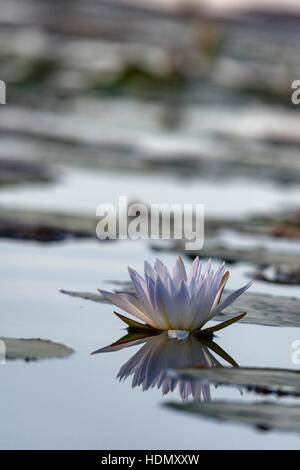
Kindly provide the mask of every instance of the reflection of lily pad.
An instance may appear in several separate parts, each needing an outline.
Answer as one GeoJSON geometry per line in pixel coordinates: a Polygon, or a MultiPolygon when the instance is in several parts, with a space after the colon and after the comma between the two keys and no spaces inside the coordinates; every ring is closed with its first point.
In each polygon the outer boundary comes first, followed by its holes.
{"type": "Polygon", "coordinates": [[[27,361],[48,358],[57,358],[69,356],[74,350],[62,344],[56,343],[49,340],[37,339],[26,339],[4,338],[0,338],[5,344],[6,350],[6,359],[23,359],[27,361]]]}
{"type": "MultiPolygon", "coordinates": [[[[274,296],[263,294],[244,293],[242,297],[239,298],[222,313],[216,317],[217,320],[224,321],[245,311],[248,313],[241,321],[245,323],[266,325],[275,326],[279,326],[300,327],[300,300],[292,297],[274,296]]],[[[61,290],[62,293],[76,297],[97,302],[108,303],[106,299],[99,294],[86,292],[80,292],[61,290]]],[[[230,294],[227,290],[225,293],[230,294]]]]}
{"type": "Polygon", "coordinates": [[[213,383],[227,385],[241,386],[245,387],[249,390],[254,390],[263,393],[276,393],[282,395],[289,395],[300,396],[300,372],[295,370],[260,368],[221,368],[207,369],[193,367],[174,371],[180,378],[188,380],[206,380],[213,383]]]}
{"type": "Polygon", "coordinates": [[[269,402],[251,403],[223,401],[215,401],[203,404],[199,403],[182,404],[178,403],[167,403],[165,406],[178,410],[187,412],[199,417],[208,417],[217,419],[223,421],[230,421],[242,424],[253,425],[263,430],[276,429],[276,430],[300,432],[300,406],[280,405],[269,402]]]}

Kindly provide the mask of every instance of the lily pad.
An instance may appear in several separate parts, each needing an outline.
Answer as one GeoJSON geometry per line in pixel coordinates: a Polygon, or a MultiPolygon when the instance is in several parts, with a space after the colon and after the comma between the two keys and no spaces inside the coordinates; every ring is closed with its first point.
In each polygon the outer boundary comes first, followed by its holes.
{"type": "Polygon", "coordinates": [[[168,403],[164,405],[172,409],[186,412],[199,417],[207,417],[216,419],[220,421],[227,421],[254,426],[262,430],[275,430],[295,432],[300,432],[300,406],[290,405],[280,405],[269,402],[256,402],[252,403],[224,401],[213,401],[215,402],[182,404],[180,403],[168,403]]]}
{"type": "MultiPolygon", "coordinates": [[[[216,320],[225,321],[246,311],[247,315],[239,320],[244,323],[264,325],[275,326],[300,327],[300,299],[291,297],[275,296],[262,294],[245,293],[239,298],[223,312],[216,317],[216,320]]],[[[95,293],[71,291],[67,290],[61,290],[60,292],[71,296],[102,303],[109,303],[102,295],[95,293]]],[[[229,295],[231,291],[225,291],[225,295],[229,295]]],[[[134,292],[128,289],[127,292],[134,292]]]]}
{"type": "Polygon", "coordinates": [[[26,361],[49,358],[59,358],[66,357],[73,353],[73,349],[70,348],[62,344],[56,343],[49,340],[38,339],[8,338],[2,337],[0,340],[5,343],[6,354],[6,359],[23,359],[26,361]]]}
{"type": "Polygon", "coordinates": [[[2,207],[0,215],[0,237],[29,240],[34,240],[42,242],[59,241],[69,238],[95,238],[96,218],[85,215],[43,211],[32,209],[14,209],[2,207]]]}
{"type": "Polygon", "coordinates": [[[227,310],[216,318],[219,319],[238,314],[242,311],[246,311],[247,315],[240,321],[245,323],[275,326],[300,327],[300,299],[292,297],[275,296],[265,294],[245,293],[226,309],[227,310]]]}
{"type": "Polygon", "coordinates": [[[109,304],[109,301],[102,296],[101,294],[97,293],[84,292],[76,291],[72,291],[61,289],[60,292],[64,294],[66,294],[72,297],[75,297],[96,302],[105,303],[109,304]]]}
{"type": "Polygon", "coordinates": [[[255,249],[248,250],[228,247],[216,244],[216,245],[203,248],[200,253],[190,252],[191,253],[186,252],[194,257],[198,255],[205,258],[215,258],[223,260],[229,263],[242,262],[254,264],[261,266],[276,265],[287,265],[293,267],[299,267],[299,257],[292,251],[279,251],[269,250],[258,245],[255,249]]]}
{"type": "Polygon", "coordinates": [[[178,377],[187,380],[203,380],[217,384],[239,386],[246,388],[248,390],[253,390],[260,393],[274,393],[280,395],[287,395],[300,396],[300,372],[296,370],[263,368],[222,368],[206,369],[195,366],[187,369],[179,369],[172,371],[172,375],[178,375],[178,377]]]}
{"type": "Polygon", "coordinates": [[[54,182],[54,177],[44,162],[26,161],[11,158],[11,159],[0,158],[0,185],[21,184],[28,182],[36,182],[40,183],[47,182],[54,182]]]}
{"type": "Polygon", "coordinates": [[[258,272],[254,275],[255,278],[269,283],[288,285],[300,285],[300,268],[296,269],[290,269],[287,267],[280,267],[271,266],[258,272]]]}
{"type": "MultiPolygon", "coordinates": [[[[185,241],[173,241],[168,246],[164,245],[152,244],[152,248],[156,251],[169,251],[178,253],[179,252],[191,257],[193,260],[197,255],[201,258],[207,258],[218,259],[230,264],[242,262],[264,267],[272,265],[279,266],[285,265],[291,268],[299,268],[299,254],[291,249],[290,251],[284,250],[281,251],[267,248],[258,241],[255,247],[244,249],[228,246],[217,238],[216,239],[212,239],[198,252],[185,250],[185,241]]],[[[244,233],[252,233],[251,231],[244,233]]]]}

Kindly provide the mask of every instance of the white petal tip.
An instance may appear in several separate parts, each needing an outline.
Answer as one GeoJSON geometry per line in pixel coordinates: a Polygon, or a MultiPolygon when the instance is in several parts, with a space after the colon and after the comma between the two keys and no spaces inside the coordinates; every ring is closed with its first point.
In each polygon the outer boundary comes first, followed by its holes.
{"type": "Polygon", "coordinates": [[[190,332],[185,330],[168,330],[168,337],[172,339],[178,339],[180,340],[185,339],[189,336],[190,332]]]}

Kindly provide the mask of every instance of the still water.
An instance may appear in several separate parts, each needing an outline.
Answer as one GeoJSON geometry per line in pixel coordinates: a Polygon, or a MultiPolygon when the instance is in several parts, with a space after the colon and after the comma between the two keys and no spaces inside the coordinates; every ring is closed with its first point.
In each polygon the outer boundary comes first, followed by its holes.
{"type": "MultiPolygon", "coordinates": [[[[164,401],[180,399],[178,389],[164,396],[156,387],[143,392],[140,386],[131,389],[131,376],[120,383],[116,378],[119,370],[142,346],[137,345],[114,352],[90,356],[91,352],[115,341],[125,334],[119,319],[112,314],[113,306],[69,297],[58,292],[61,288],[82,291],[95,291],[97,287],[112,288],[114,283],[106,280],[127,280],[126,265],[141,269],[144,258],[153,261],[155,255],[144,242],[70,242],[44,246],[32,243],[1,241],[1,264],[2,336],[50,339],[68,345],[76,351],[66,359],[52,359],[34,362],[10,361],[0,366],[1,382],[1,415],[0,436],[1,448],[36,449],[88,449],[93,448],[118,449],[192,449],[299,448],[299,438],[293,434],[267,433],[230,424],[222,424],[176,413],[161,406],[164,401]]],[[[282,328],[237,324],[219,332],[215,340],[239,365],[284,367],[291,368],[291,342],[300,337],[297,328],[282,328]]],[[[257,396],[245,393],[241,395],[238,389],[211,386],[211,399],[256,400],[257,396]]],[[[246,267],[233,268],[229,288],[237,288],[245,279],[246,267]]],[[[166,254],[161,257],[168,265],[173,264],[174,255],[166,254]]],[[[259,282],[252,289],[262,290],[259,282]]]]}

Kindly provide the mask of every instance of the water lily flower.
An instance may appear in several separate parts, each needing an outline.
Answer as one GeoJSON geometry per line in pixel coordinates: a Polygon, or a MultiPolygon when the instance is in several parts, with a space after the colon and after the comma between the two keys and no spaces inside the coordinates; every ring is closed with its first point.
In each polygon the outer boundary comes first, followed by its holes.
{"type": "Polygon", "coordinates": [[[224,262],[215,273],[211,268],[211,259],[204,267],[198,257],[194,261],[188,275],[182,260],[179,256],[171,274],[163,263],[158,258],[153,267],[146,261],[144,267],[144,278],[134,270],[128,267],[129,274],[135,291],[133,294],[124,292],[115,293],[99,290],[102,295],[113,304],[145,323],[138,322],[115,312],[128,326],[135,329],[146,328],[167,331],[170,338],[184,339],[191,333],[212,333],[242,318],[246,312],[234,318],[221,323],[214,327],[203,329],[204,325],[220,313],[231,304],[252,285],[252,281],[229,295],[226,299],[221,302],[223,291],[229,277],[224,262]]]}

